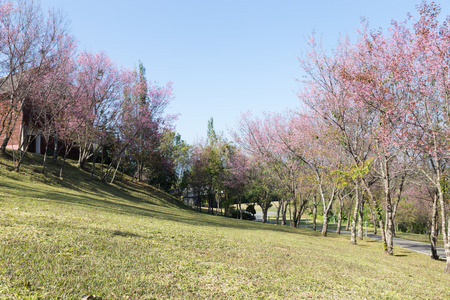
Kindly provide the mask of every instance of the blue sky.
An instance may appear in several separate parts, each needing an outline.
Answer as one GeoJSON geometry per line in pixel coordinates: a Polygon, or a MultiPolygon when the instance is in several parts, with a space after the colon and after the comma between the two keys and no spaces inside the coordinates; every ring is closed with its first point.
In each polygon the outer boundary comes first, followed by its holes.
{"type": "MultiPolygon", "coordinates": [[[[54,8],[62,11],[70,22],[70,30],[78,40],[80,50],[105,51],[117,64],[127,68],[133,68],[142,60],[147,70],[147,78],[161,84],[173,81],[175,98],[166,112],[180,114],[175,128],[187,142],[191,144],[206,136],[207,122],[213,116],[216,130],[225,134],[234,127],[241,113],[250,110],[257,115],[264,111],[279,112],[299,106],[296,93],[300,87],[296,80],[303,76],[296,58],[307,52],[306,41],[313,30],[328,48],[336,44],[340,34],[354,36],[362,17],[367,17],[372,28],[387,28],[392,20],[405,20],[407,11],[415,14],[415,5],[421,1],[393,0],[361,1],[351,0],[305,1],[281,0],[275,1],[253,0],[211,1],[131,0],[124,1],[114,0],[41,0],[42,9],[54,8]]],[[[450,4],[445,1],[436,1],[441,4],[443,16],[450,14],[450,4]]]]}

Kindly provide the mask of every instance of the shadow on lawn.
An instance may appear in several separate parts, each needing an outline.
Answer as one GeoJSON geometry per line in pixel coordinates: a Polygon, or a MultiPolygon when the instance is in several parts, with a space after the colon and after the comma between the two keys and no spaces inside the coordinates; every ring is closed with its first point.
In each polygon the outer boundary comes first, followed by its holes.
{"type": "MultiPolygon", "coordinates": [[[[316,231],[303,229],[297,229],[286,226],[279,226],[272,224],[263,224],[251,221],[234,219],[222,216],[211,215],[194,211],[183,205],[168,204],[164,205],[159,205],[128,194],[120,191],[122,195],[117,195],[114,200],[102,199],[102,195],[91,193],[85,196],[72,195],[62,192],[43,192],[33,197],[39,201],[64,204],[72,203],[95,209],[99,209],[125,215],[135,215],[176,222],[197,226],[220,227],[251,230],[264,230],[282,232],[286,232],[311,236],[320,236],[320,231],[316,231]]],[[[328,238],[335,238],[336,234],[328,233],[328,238]]]]}

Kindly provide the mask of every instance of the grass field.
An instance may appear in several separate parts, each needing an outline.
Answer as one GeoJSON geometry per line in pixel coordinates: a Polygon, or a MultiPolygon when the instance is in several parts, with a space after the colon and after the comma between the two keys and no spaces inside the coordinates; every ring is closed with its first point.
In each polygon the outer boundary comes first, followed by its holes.
{"type": "Polygon", "coordinates": [[[96,295],[104,299],[290,299],[450,299],[450,276],[443,274],[444,262],[431,260],[428,256],[395,247],[395,256],[383,255],[380,243],[369,240],[362,241],[356,246],[350,245],[348,236],[340,236],[330,233],[326,239],[309,229],[283,227],[198,213],[186,208],[174,198],[145,185],[125,180],[112,185],[87,181],[88,174],[69,165],[63,181],[55,176],[57,166],[50,166],[48,175],[36,174],[41,157],[36,156],[18,173],[9,171],[9,162],[2,158],[0,162],[0,299],[80,299],[84,295],[96,295]]]}

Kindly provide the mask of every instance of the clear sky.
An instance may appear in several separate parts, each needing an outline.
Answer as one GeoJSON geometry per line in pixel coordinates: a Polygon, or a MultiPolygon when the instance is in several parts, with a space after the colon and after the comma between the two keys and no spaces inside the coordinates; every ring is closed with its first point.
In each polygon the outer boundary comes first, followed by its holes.
{"type": "MultiPolygon", "coordinates": [[[[212,116],[216,130],[227,135],[228,129],[234,128],[241,113],[250,110],[257,115],[264,111],[279,112],[299,106],[296,96],[299,85],[296,80],[302,76],[297,59],[307,51],[306,41],[313,30],[328,48],[335,45],[340,35],[355,36],[355,29],[359,28],[361,17],[367,17],[372,28],[387,28],[392,20],[405,20],[407,11],[417,16],[415,6],[421,1],[403,0],[379,0],[375,1],[351,0],[275,0],[271,1],[259,0],[192,0],[40,0],[44,10],[51,8],[61,10],[70,22],[71,33],[79,40],[79,50],[105,51],[117,64],[127,68],[134,68],[141,60],[147,70],[147,79],[164,84],[169,81],[173,82],[175,98],[166,112],[180,114],[175,128],[190,145],[206,135],[207,122],[212,116]]],[[[441,4],[443,15],[450,15],[450,1],[436,1],[441,4]]]]}

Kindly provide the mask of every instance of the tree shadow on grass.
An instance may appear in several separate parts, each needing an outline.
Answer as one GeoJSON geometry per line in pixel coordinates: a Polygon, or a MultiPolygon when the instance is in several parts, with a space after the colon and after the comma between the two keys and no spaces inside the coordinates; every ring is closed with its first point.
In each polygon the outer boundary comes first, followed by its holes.
{"type": "MultiPolygon", "coordinates": [[[[119,198],[120,202],[103,199],[91,195],[87,196],[76,196],[59,192],[51,192],[44,195],[38,195],[34,198],[39,201],[63,204],[75,204],[91,208],[94,210],[102,210],[123,215],[150,217],[150,218],[171,221],[195,226],[216,227],[250,230],[262,230],[291,233],[312,236],[320,236],[320,231],[315,231],[308,229],[293,228],[271,224],[263,224],[246,220],[240,220],[218,216],[211,215],[194,211],[190,209],[184,209],[176,207],[164,206],[158,206],[141,199],[135,202],[128,199],[119,198]]],[[[329,234],[328,238],[336,238],[336,234],[329,234]]]]}

